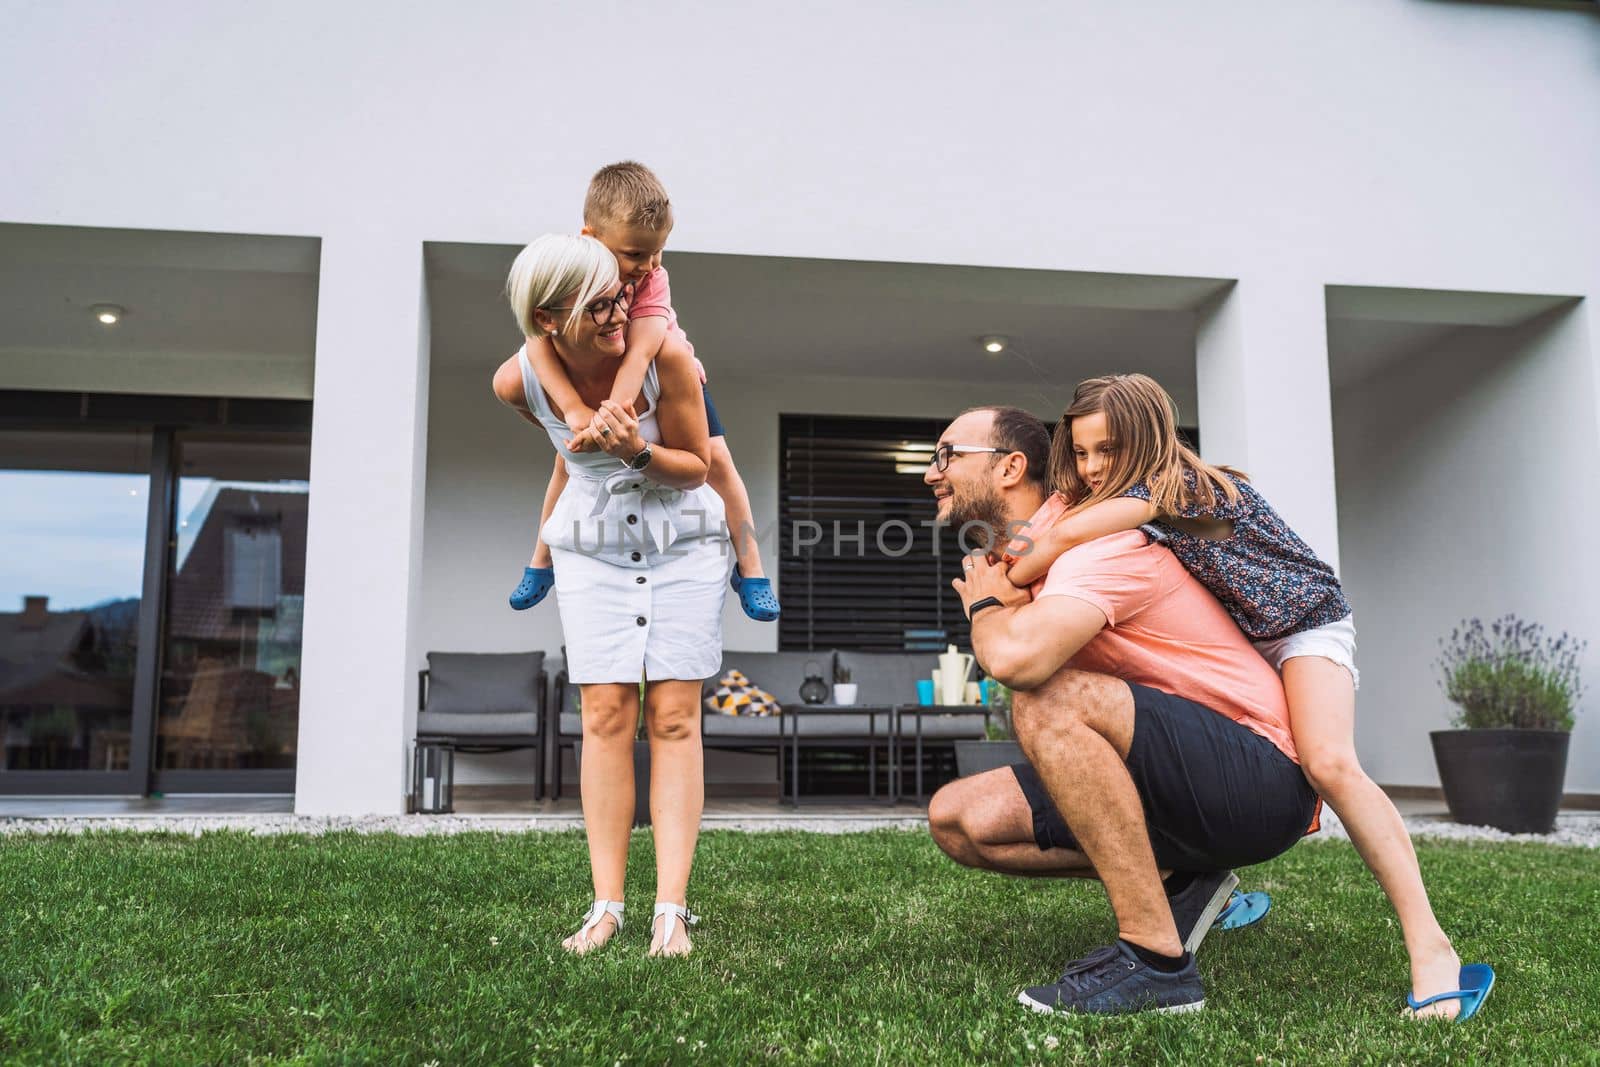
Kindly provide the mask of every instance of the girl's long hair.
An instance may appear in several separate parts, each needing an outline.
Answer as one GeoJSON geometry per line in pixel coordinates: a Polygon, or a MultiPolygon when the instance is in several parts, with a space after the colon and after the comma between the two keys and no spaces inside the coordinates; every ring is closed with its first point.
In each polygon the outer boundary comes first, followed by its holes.
{"type": "Polygon", "coordinates": [[[1240,470],[1208,464],[1177,436],[1176,405],[1157,381],[1141,373],[1091,378],[1081,382],[1054,431],[1049,466],[1051,489],[1062,494],[1074,507],[1122,497],[1133,485],[1143,482],[1158,513],[1175,515],[1186,505],[1209,510],[1217,507],[1219,496],[1232,503],[1239,499],[1239,490],[1228,477],[1247,478],[1240,470]],[[1077,474],[1071,430],[1073,419],[1104,412],[1109,436],[1115,448],[1110,473],[1095,492],[1077,474]]]}

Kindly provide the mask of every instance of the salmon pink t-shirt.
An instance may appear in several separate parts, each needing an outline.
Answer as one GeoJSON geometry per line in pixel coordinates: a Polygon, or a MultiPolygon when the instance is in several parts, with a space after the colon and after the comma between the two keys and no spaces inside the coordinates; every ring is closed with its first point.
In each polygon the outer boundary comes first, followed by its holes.
{"type": "Polygon", "coordinates": [[[1199,703],[1235,721],[1269,741],[1295,763],[1299,762],[1289,725],[1286,697],[1278,674],[1254,648],[1218,600],[1185,569],[1172,552],[1135,530],[1098,538],[1062,553],[1035,591],[1035,597],[1070,596],[1093,605],[1105,615],[1108,624],[1065,665],[1071,668],[1111,675],[1199,703]]]}
{"type": "Polygon", "coordinates": [[[679,323],[675,311],[672,307],[668,274],[664,267],[657,267],[636,284],[634,298],[629,310],[629,321],[647,317],[666,317],[668,335],[688,346],[692,355],[693,347],[679,323]]]}

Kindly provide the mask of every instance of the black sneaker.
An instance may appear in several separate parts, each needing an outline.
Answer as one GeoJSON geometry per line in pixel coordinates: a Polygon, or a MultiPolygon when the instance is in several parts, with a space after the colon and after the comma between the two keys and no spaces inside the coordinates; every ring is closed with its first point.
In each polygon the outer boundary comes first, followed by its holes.
{"type": "Polygon", "coordinates": [[[1178,934],[1187,952],[1196,952],[1217,918],[1226,907],[1234,889],[1240,882],[1231,870],[1209,872],[1193,872],[1191,882],[1182,890],[1168,897],[1178,934]]]}
{"type": "Polygon", "coordinates": [[[1120,1014],[1137,1012],[1180,1013],[1199,1011],[1204,1007],[1204,991],[1193,955],[1180,971],[1166,974],[1142,962],[1128,947],[1119,942],[1096,951],[1069,965],[1057,984],[1026,988],[1018,997],[1020,1003],[1039,1013],[1063,1013],[1120,1014]]]}

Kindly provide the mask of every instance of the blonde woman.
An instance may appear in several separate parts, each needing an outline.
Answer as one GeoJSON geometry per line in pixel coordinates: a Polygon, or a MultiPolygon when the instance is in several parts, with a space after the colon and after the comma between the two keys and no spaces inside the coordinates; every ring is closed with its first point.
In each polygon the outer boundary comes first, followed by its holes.
{"type": "Polygon", "coordinates": [[[616,258],[591,236],[545,235],[526,247],[516,259],[506,285],[511,307],[525,336],[548,338],[579,398],[594,411],[602,452],[573,453],[564,446],[575,432],[539,384],[524,349],[501,365],[493,380],[497,398],[546,430],[562,461],[541,517],[542,537],[551,549],[569,676],[580,689],[583,730],[582,801],[595,898],[581,927],[562,944],[579,955],[602,947],[622,928],[624,879],[634,808],[632,742],[639,709],[639,680],[645,678],[644,713],[651,751],[651,812],[657,855],[657,887],[650,956],[676,956],[690,953],[686,896],[704,800],[700,715],[701,683],[721,666],[721,613],[731,565],[721,499],[706,486],[710,442],[700,384],[690,352],[665,344],[632,404],[609,399],[623,354],[631,285],[620,285],[616,258]]]}

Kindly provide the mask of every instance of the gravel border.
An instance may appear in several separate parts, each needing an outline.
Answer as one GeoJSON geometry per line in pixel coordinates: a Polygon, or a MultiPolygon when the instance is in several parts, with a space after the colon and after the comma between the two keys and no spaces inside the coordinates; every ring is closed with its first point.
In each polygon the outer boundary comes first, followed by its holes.
{"type": "MultiPolygon", "coordinates": [[[[472,832],[518,833],[578,831],[584,826],[580,815],[508,816],[478,815],[308,816],[247,814],[210,816],[182,815],[138,815],[107,817],[30,817],[0,818],[0,836],[72,834],[91,832],[160,832],[199,835],[214,831],[242,831],[257,837],[293,834],[317,835],[342,832],[369,834],[391,833],[408,837],[433,836],[472,832]]],[[[923,817],[827,816],[810,817],[708,816],[702,820],[702,831],[729,830],[748,832],[800,832],[842,834],[889,829],[924,831],[928,821],[923,817]]]]}
{"type": "MultiPolygon", "coordinates": [[[[165,832],[196,836],[215,831],[241,831],[257,836],[351,832],[367,834],[390,833],[408,837],[443,835],[467,832],[519,833],[573,831],[583,828],[581,817],[574,815],[513,816],[472,815],[314,816],[248,815],[137,815],[110,817],[0,817],[0,836],[79,834],[89,832],[165,832]]],[[[1411,836],[1461,841],[1490,841],[1600,848],[1600,812],[1570,812],[1559,815],[1556,828],[1550,835],[1511,834],[1485,827],[1467,826],[1434,816],[1412,816],[1405,820],[1411,836]]],[[[855,833],[887,829],[925,831],[926,818],[901,816],[712,816],[703,819],[703,831],[855,833]]],[[[1324,807],[1322,832],[1312,839],[1348,839],[1348,833],[1332,812],[1324,807]]]]}
{"type": "MultiPolygon", "coordinates": [[[[1446,817],[1431,815],[1407,816],[1404,820],[1408,833],[1414,838],[1428,838],[1457,841],[1481,841],[1542,844],[1573,847],[1600,848],[1600,810],[1558,813],[1555,829],[1549,834],[1513,834],[1488,827],[1460,824],[1446,817]]],[[[1318,835],[1341,840],[1349,840],[1348,832],[1334,813],[1324,804],[1322,816],[1323,832],[1318,835]]]]}

